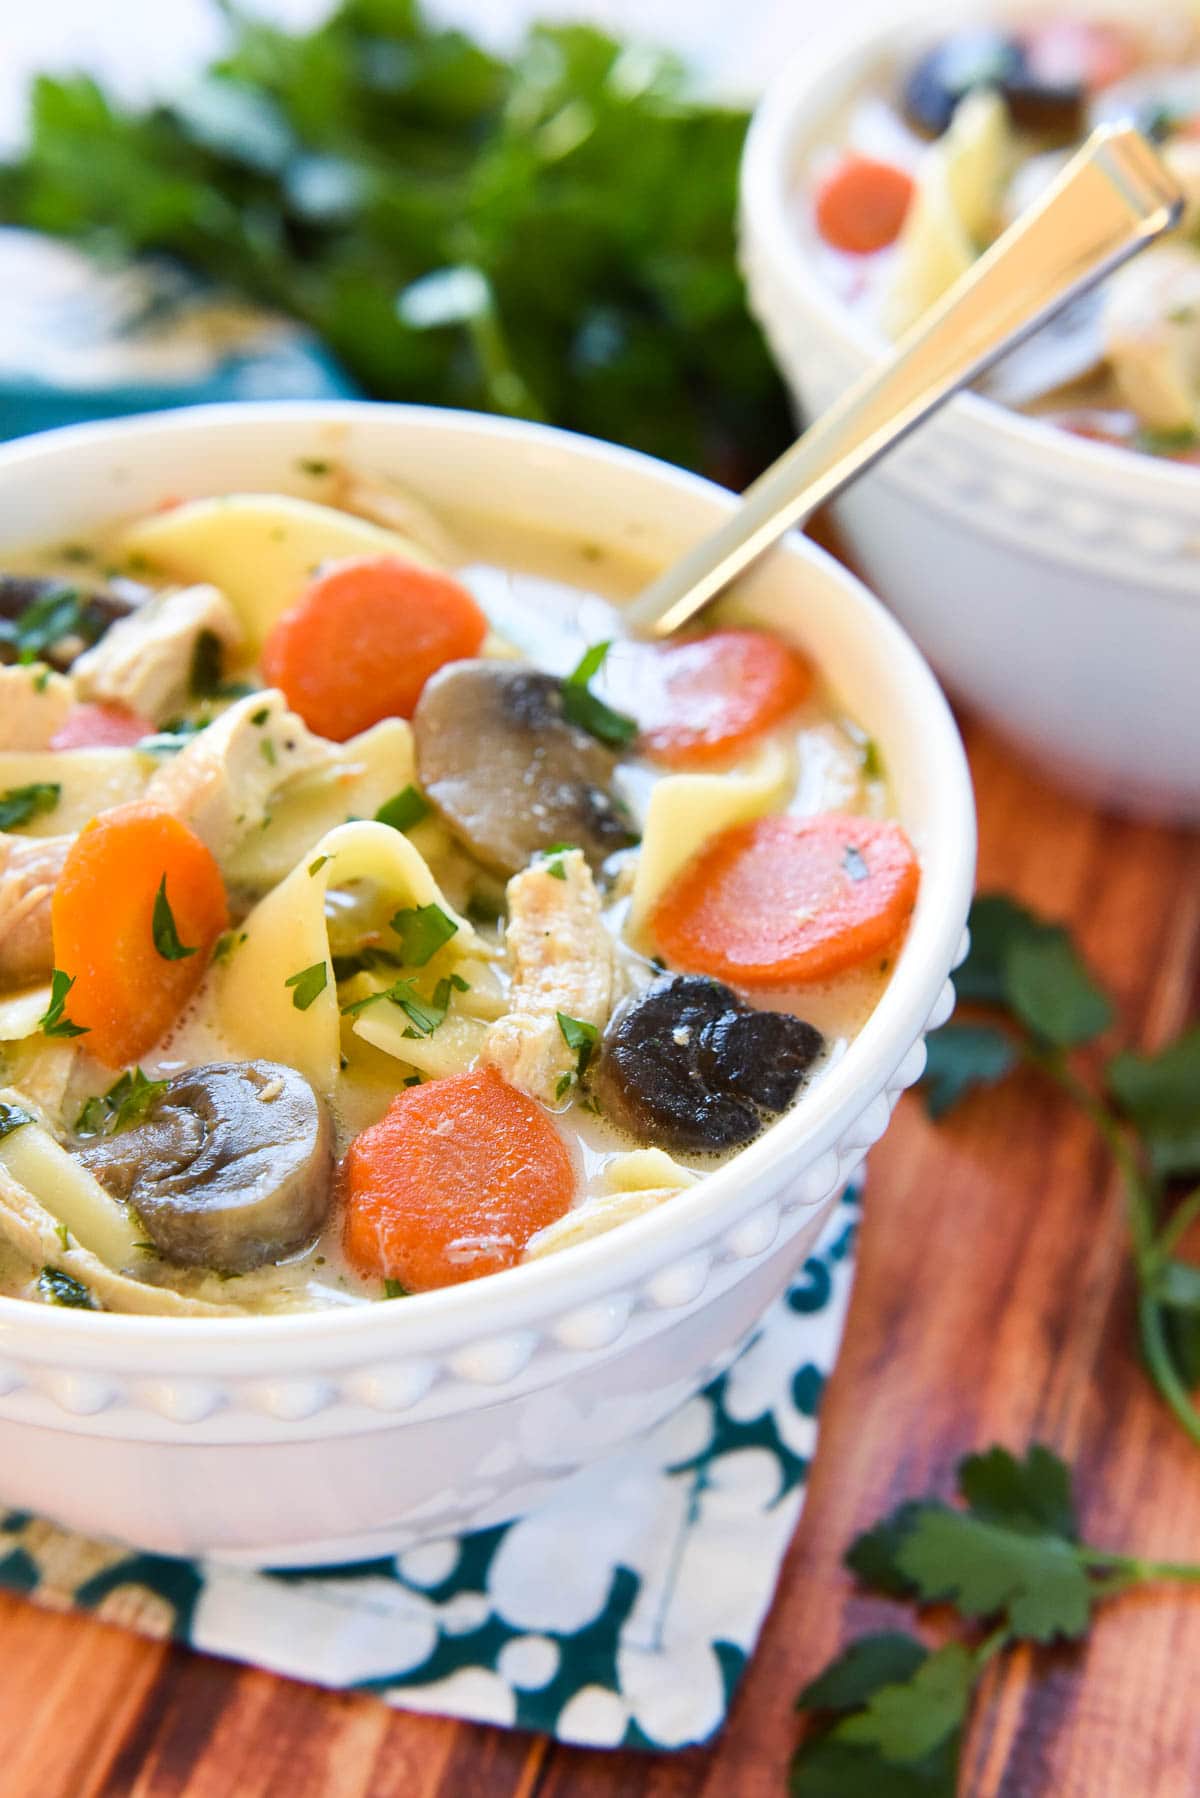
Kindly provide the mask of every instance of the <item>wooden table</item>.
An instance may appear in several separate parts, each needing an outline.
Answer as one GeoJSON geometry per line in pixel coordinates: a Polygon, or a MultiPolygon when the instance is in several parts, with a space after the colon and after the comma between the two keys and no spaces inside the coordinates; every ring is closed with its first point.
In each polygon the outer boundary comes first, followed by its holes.
{"type": "MultiPolygon", "coordinates": [[[[897,1499],[947,1485],[958,1455],[996,1440],[1018,1447],[1037,1436],[1076,1460],[1092,1539],[1175,1557],[1200,1556],[1200,1458],[1166,1416],[1131,1353],[1130,1296],[1119,1194],[1092,1131],[1041,1085],[1020,1079],[933,1128],[910,1096],[873,1158],[860,1266],[844,1350],[824,1405],[820,1447],[802,1524],[784,1569],[777,1600],[723,1736],[714,1747],[669,1757],[588,1753],[485,1727],[399,1715],[372,1698],[341,1697],[133,1637],[89,1619],[45,1613],[14,1597],[0,1596],[0,1795],[4,1798],[228,1797],[355,1798],[781,1798],[796,1729],[792,1696],[848,1633],[879,1624],[892,1607],[857,1595],[839,1563],[849,1537],[897,1499]]],[[[1190,1798],[1200,1791],[1200,1591],[1162,1590],[1110,1606],[1086,1647],[1028,1658],[1021,1650],[997,1668],[966,1761],[968,1798],[1190,1798]]],[[[1196,1012],[1200,991],[1200,838],[1114,821],[1050,791],[985,732],[968,731],[981,815],[981,887],[1004,888],[1071,924],[1144,1045],[1158,1045],[1196,1012]]]]}

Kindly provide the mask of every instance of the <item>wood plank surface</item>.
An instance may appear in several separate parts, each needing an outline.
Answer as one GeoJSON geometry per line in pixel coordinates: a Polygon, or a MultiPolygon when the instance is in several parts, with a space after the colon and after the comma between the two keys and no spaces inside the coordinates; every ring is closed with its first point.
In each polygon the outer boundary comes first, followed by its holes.
{"type": "MultiPolygon", "coordinates": [[[[1200,1556],[1200,1458],[1166,1417],[1131,1353],[1131,1302],[1119,1193],[1089,1127],[1035,1081],[1021,1078],[933,1128],[910,1096],[873,1157],[857,1284],[843,1354],[825,1400],[820,1444],[803,1521],[783,1571],[778,1597],[727,1728],[715,1746],[666,1758],[581,1752],[501,1730],[392,1713],[374,1699],[338,1696],[137,1639],[110,1626],[0,1597],[0,1793],[5,1798],[228,1798],[676,1798],[780,1798],[796,1733],[792,1696],[849,1633],[880,1623],[892,1607],[856,1594],[839,1563],[850,1536],[898,1499],[948,1485],[956,1457],[996,1439],[1018,1447],[1036,1435],[1077,1460],[1087,1529],[1096,1541],[1171,1556],[1200,1556]]],[[[1030,1658],[1023,1650],[996,1668],[968,1753],[962,1790],[971,1798],[1193,1798],[1200,1789],[1200,1591],[1159,1590],[1110,1606],[1086,1647],[1030,1658]]],[[[982,729],[967,733],[981,811],[981,886],[1008,890],[1072,925],[1143,1045],[1159,1044],[1197,1012],[1200,996],[1200,838],[1114,820],[1054,792],[982,729]]]]}

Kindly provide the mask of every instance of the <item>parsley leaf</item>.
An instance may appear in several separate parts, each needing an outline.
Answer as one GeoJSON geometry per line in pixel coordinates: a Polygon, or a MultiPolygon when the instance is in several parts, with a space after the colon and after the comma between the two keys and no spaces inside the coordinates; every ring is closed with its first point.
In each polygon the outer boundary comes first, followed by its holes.
{"type": "Polygon", "coordinates": [[[442,1024],[449,1008],[453,986],[451,978],[438,981],[431,999],[426,998],[419,993],[413,980],[406,978],[397,981],[387,988],[365,996],[342,1007],[342,1015],[353,1016],[385,999],[399,1006],[410,1019],[411,1027],[404,1032],[405,1036],[413,1038],[429,1036],[442,1024]]]}
{"type": "Polygon", "coordinates": [[[1147,1146],[1155,1169],[1163,1179],[1200,1172],[1200,1024],[1156,1054],[1119,1053],[1108,1067],[1108,1084],[1125,1113],[1133,1120],[1147,1146]]]}
{"type": "Polygon", "coordinates": [[[39,1295],[44,1301],[63,1307],[93,1310],[98,1308],[95,1298],[86,1285],[65,1271],[51,1266],[44,1266],[38,1276],[37,1287],[39,1295]]]}
{"type": "Polygon", "coordinates": [[[636,736],[638,728],[635,720],[616,711],[592,692],[590,683],[602,666],[611,647],[610,639],[591,646],[562,684],[562,713],[569,722],[612,747],[624,746],[636,736]]]}
{"type": "Polygon", "coordinates": [[[189,674],[189,690],[195,698],[212,698],[220,692],[223,670],[223,645],[216,633],[207,629],[199,632],[194,646],[189,674]]]}
{"type": "Polygon", "coordinates": [[[383,1282],[385,1299],[396,1299],[411,1296],[409,1291],[399,1279],[387,1278],[383,1282]]]}
{"type": "Polygon", "coordinates": [[[1086,1633],[1091,1611],[1091,1586],[1073,1544],[1053,1535],[1037,1535],[992,1523],[974,1515],[936,1504],[921,1505],[897,1549],[897,1568],[910,1580],[923,1602],[951,1601],[963,1616],[984,1619],[1004,1616],[1014,1635],[1046,1643],[1059,1636],[1074,1640],[1086,1633]]]}
{"type": "Polygon", "coordinates": [[[46,1011],[38,1021],[38,1025],[45,1036],[53,1038],[73,1038],[87,1033],[90,1027],[78,1025],[65,1016],[66,1000],[75,983],[75,977],[69,976],[62,970],[53,969],[51,979],[51,999],[46,1011]]]}
{"type": "Polygon", "coordinates": [[[995,1084],[1019,1063],[1019,1051],[1009,1036],[998,1027],[985,1024],[951,1023],[933,1033],[926,1041],[927,1059],[921,1085],[930,1117],[940,1118],[975,1088],[995,1084]]]}
{"type": "Polygon", "coordinates": [[[162,958],[169,961],[183,960],[197,953],[198,945],[188,946],[181,943],[166,891],[166,876],[164,873],[157,890],[154,902],[152,918],[152,932],[155,949],[162,958]]]}
{"type": "Polygon", "coordinates": [[[1016,1014],[1039,1038],[1058,1047],[1073,1047],[1090,1041],[1107,1029],[1114,1015],[1110,999],[1094,982],[1065,928],[1043,924],[1034,932],[1018,938],[1009,948],[1005,968],[1008,1001],[1016,1014]]]}
{"type": "Polygon", "coordinates": [[[410,784],[382,804],[375,814],[375,820],[403,832],[408,830],[421,821],[429,814],[430,807],[416,787],[410,784]]]}
{"type": "Polygon", "coordinates": [[[19,1106],[9,1102],[0,1100],[0,1140],[19,1128],[35,1122],[34,1116],[19,1106]]]}
{"type": "Polygon", "coordinates": [[[929,1656],[903,1681],[885,1685],[872,1693],[861,1710],[838,1724],[832,1733],[835,1740],[851,1745],[875,1748],[888,1764],[901,1766],[922,1761],[949,1739],[958,1737],[965,1720],[975,1677],[974,1658],[962,1644],[953,1641],[929,1656]]]}
{"type": "Polygon", "coordinates": [[[400,936],[402,961],[405,966],[422,967],[457,933],[458,925],[437,905],[432,903],[421,907],[403,909],[396,912],[390,921],[390,927],[400,936]]]}
{"type": "Polygon", "coordinates": [[[83,1135],[119,1134],[140,1120],[165,1092],[169,1081],[149,1079],[139,1066],[124,1071],[118,1079],[104,1094],[92,1097],[84,1105],[76,1122],[76,1132],[83,1135]]]}
{"type": "Polygon", "coordinates": [[[1034,1444],[1023,1461],[999,1445],[965,1458],[958,1467],[958,1488],[973,1514],[986,1520],[1032,1531],[1044,1530],[1073,1541],[1079,1536],[1069,1469],[1057,1456],[1040,1444],[1034,1444]]]}
{"type": "Polygon", "coordinates": [[[285,987],[291,989],[293,1005],[297,1010],[306,1011],[327,986],[329,974],[328,963],[321,961],[297,972],[285,980],[285,987]]]}
{"type": "Polygon", "coordinates": [[[0,796],[0,831],[8,831],[27,823],[36,815],[52,811],[59,803],[62,789],[60,783],[39,782],[9,789],[0,796]]]}
{"type": "Polygon", "coordinates": [[[861,1638],[849,1646],[815,1679],[802,1690],[795,1703],[798,1709],[843,1712],[852,1710],[865,1703],[879,1688],[908,1679],[926,1660],[928,1651],[913,1636],[900,1632],[881,1632],[861,1638]]]}
{"type": "Polygon", "coordinates": [[[561,1012],[556,1012],[556,1017],[561,1034],[566,1045],[577,1056],[575,1073],[576,1079],[581,1079],[588,1068],[598,1042],[599,1034],[597,1026],[589,1022],[573,1018],[561,1012]]]}

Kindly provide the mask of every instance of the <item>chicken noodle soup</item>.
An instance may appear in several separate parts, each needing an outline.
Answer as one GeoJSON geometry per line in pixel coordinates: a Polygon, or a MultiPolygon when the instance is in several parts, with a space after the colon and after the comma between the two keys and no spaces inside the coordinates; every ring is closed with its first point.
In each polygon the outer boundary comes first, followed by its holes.
{"type": "Polygon", "coordinates": [[[1184,462],[1200,459],[1200,33],[1183,8],[1162,6],[1116,17],[1035,14],[1026,24],[956,27],[906,61],[885,67],[856,96],[804,173],[802,214],[814,254],[835,291],[890,336],[898,337],[954,283],[1012,220],[1053,182],[1089,129],[1104,121],[1130,119],[1155,138],[1188,199],[1182,224],[1006,357],[979,385],[989,397],[1085,436],[1184,462]]]}
{"type": "Polygon", "coordinates": [[[80,1308],[214,1315],[381,1301],[477,1277],[562,1249],[665,1203],[770,1126],[844,1050],[880,995],[917,895],[918,862],[889,809],[886,769],[864,726],[844,716],[801,647],[755,625],[733,598],[688,639],[654,647],[623,635],[618,605],[648,574],[591,546],[531,537],[486,520],[433,521],[403,495],[331,467],[327,503],[253,493],[167,504],[96,543],[42,551],[0,578],[0,1292],[80,1308]]]}

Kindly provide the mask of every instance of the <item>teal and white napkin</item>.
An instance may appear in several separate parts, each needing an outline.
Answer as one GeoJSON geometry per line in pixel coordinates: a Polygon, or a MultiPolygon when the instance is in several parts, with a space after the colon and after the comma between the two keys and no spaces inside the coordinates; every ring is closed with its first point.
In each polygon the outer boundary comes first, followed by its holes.
{"type": "Polygon", "coordinates": [[[0,439],[71,423],[199,403],[241,399],[345,397],[356,391],[316,339],[295,325],[200,284],[174,264],[156,259],[109,267],[62,242],[27,231],[0,228],[0,439]]]}
{"type": "Polygon", "coordinates": [[[799,1515],[816,1443],[819,1401],[837,1354],[851,1286],[858,1194],[845,1193],[814,1253],[729,1370],[647,1437],[607,1460],[541,1509],[504,1526],[423,1544],[398,1556],[354,1565],[274,1572],[171,1560],[84,1539],[27,1515],[0,1511],[0,1584],[58,1609],[77,1608],[156,1636],[329,1687],[372,1691],[396,1707],[540,1731],[580,1745],[670,1750],[706,1740],[719,1730],[772,1598],[778,1571],[799,1515]]]}

